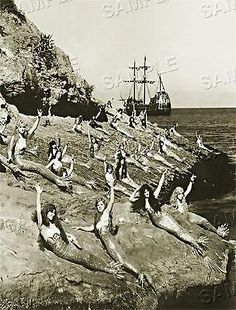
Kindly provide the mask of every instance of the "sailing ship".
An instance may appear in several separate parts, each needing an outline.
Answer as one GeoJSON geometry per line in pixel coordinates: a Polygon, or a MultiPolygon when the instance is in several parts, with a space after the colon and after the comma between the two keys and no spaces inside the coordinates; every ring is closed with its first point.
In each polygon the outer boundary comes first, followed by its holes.
{"type": "Polygon", "coordinates": [[[136,66],[135,60],[133,66],[128,68],[133,70],[133,79],[124,81],[124,82],[133,84],[133,96],[130,96],[126,99],[121,98],[124,103],[125,112],[129,115],[135,112],[137,116],[142,111],[146,111],[148,116],[166,115],[170,115],[171,111],[171,102],[168,94],[166,91],[160,74],[158,72],[158,86],[155,95],[149,99],[149,103],[146,103],[146,96],[147,84],[153,84],[157,82],[153,80],[147,80],[146,71],[151,67],[146,65],[146,55],[144,58],[144,62],[143,66],[136,66]],[[136,99],[136,84],[143,84],[143,99],[136,99]],[[143,79],[137,79],[137,71],[143,68],[143,79]]]}

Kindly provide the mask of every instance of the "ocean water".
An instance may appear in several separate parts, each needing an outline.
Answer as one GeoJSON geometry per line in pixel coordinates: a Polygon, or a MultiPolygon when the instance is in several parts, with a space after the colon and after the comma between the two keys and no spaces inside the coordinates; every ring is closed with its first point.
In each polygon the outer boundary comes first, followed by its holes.
{"type": "MultiPolygon", "coordinates": [[[[178,132],[192,141],[196,141],[195,136],[196,132],[202,136],[204,143],[227,154],[234,171],[236,167],[236,146],[235,142],[236,134],[236,109],[229,108],[223,109],[173,109],[171,115],[167,117],[163,116],[149,117],[150,122],[155,122],[161,127],[171,127],[174,123],[178,123],[178,132]]],[[[235,191],[231,190],[220,197],[214,197],[201,201],[195,201],[190,204],[191,208],[197,213],[205,217],[215,226],[225,223],[229,224],[230,232],[229,238],[236,240],[236,208],[235,191]]],[[[214,287],[206,293],[203,298],[200,293],[198,301],[191,305],[191,300],[186,299],[178,306],[174,306],[167,309],[216,309],[221,310],[236,309],[236,263],[234,259],[227,281],[224,285],[214,287]]]]}

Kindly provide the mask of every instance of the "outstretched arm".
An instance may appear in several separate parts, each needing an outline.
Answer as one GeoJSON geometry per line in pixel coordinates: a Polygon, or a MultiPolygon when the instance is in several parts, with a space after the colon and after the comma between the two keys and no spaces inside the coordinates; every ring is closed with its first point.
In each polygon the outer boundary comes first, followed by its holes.
{"type": "Polygon", "coordinates": [[[114,189],[113,184],[110,188],[110,200],[106,209],[107,212],[111,212],[114,202],[114,189]]]}
{"type": "Polygon", "coordinates": [[[72,175],[74,167],[74,156],[73,154],[72,159],[70,165],[70,167],[67,172],[67,176],[70,177],[72,175]]]}
{"type": "Polygon", "coordinates": [[[150,147],[150,151],[154,148],[155,140],[153,139],[150,147]]]}
{"type": "Polygon", "coordinates": [[[12,161],[13,150],[15,142],[15,133],[14,133],[11,138],[10,141],[8,149],[8,160],[9,162],[12,161]]]}
{"type": "Polygon", "coordinates": [[[88,128],[88,135],[89,147],[91,143],[91,138],[90,131],[88,128]]]}
{"type": "Polygon", "coordinates": [[[68,145],[67,143],[64,147],[63,151],[62,152],[62,156],[63,158],[67,150],[68,146],[68,145]]]}
{"type": "Polygon", "coordinates": [[[186,198],[188,196],[192,189],[193,184],[196,177],[197,176],[193,174],[190,179],[189,185],[188,186],[184,194],[186,198]]]}
{"type": "Polygon", "coordinates": [[[37,193],[37,198],[36,203],[37,201],[37,214],[38,228],[41,229],[42,223],[41,207],[40,194],[41,196],[42,190],[39,185],[37,185],[35,186],[37,193]]]}
{"type": "Polygon", "coordinates": [[[154,193],[154,197],[157,198],[158,198],[159,195],[164,182],[165,177],[167,170],[165,170],[162,175],[158,185],[154,193]]]}
{"type": "Polygon", "coordinates": [[[107,162],[105,157],[104,162],[104,174],[106,174],[107,170],[107,162]]]}
{"type": "Polygon", "coordinates": [[[90,232],[94,231],[94,226],[92,223],[92,225],[81,227],[83,226],[79,226],[75,228],[78,230],[82,230],[83,231],[90,232]]]}
{"type": "Polygon", "coordinates": [[[36,130],[39,124],[41,116],[42,116],[42,110],[38,110],[38,115],[36,120],[30,130],[29,129],[28,138],[30,139],[36,130]]]}

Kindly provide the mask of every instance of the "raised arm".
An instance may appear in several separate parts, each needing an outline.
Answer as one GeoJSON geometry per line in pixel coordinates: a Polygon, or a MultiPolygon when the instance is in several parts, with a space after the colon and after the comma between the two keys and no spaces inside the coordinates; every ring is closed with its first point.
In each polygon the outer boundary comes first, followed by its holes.
{"type": "Polygon", "coordinates": [[[192,187],[196,177],[197,176],[193,174],[190,179],[190,181],[186,190],[184,194],[186,198],[188,196],[192,189],[192,187]]]}
{"type": "Polygon", "coordinates": [[[84,226],[82,226],[74,227],[78,230],[82,230],[83,231],[90,232],[94,231],[94,225],[93,224],[91,225],[82,227],[84,226]]]}
{"type": "Polygon", "coordinates": [[[153,139],[150,147],[150,151],[154,148],[155,140],[153,139]]]}
{"type": "Polygon", "coordinates": [[[165,177],[167,170],[165,170],[162,175],[158,185],[154,193],[154,197],[157,198],[158,198],[159,195],[164,182],[165,177]]]}
{"type": "Polygon", "coordinates": [[[88,136],[89,146],[91,143],[91,139],[90,130],[88,128],[88,136]]]}
{"type": "Polygon", "coordinates": [[[36,209],[37,211],[37,216],[38,228],[41,229],[42,223],[41,207],[41,205],[40,196],[42,192],[42,190],[39,185],[37,185],[35,186],[37,193],[37,197],[36,201],[37,205],[36,209]]]}
{"type": "Polygon", "coordinates": [[[8,155],[8,160],[9,162],[12,161],[13,150],[15,142],[16,137],[16,133],[15,132],[17,131],[14,131],[14,133],[11,138],[10,141],[8,148],[8,153],[7,151],[8,155]]]}
{"type": "Polygon", "coordinates": [[[72,175],[74,167],[74,156],[73,154],[72,159],[70,165],[70,167],[68,171],[67,172],[68,177],[70,177],[72,175]]]}
{"type": "Polygon", "coordinates": [[[107,170],[107,162],[105,157],[104,162],[104,174],[106,174],[107,170]]]}
{"type": "Polygon", "coordinates": [[[42,110],[38,110],[38,115],[36,120],[30,130],[29,129],[28,138],[30,139],[36,130],[39,124],[41,116],[42,116],[42,110]]]}
{"type": "Polygon", "coordinates": [[[110,200],[106,209],[106,212],[111,212],[114,202],[114,188],[112,185],[110,188],[110,200]]]}
{"type": "Polygon", "coordinates": [[[64,147],[63,151],[62,152],[62,156],[63,158],[67,150],[68,146],[68,145],[67,143],[64,147]]]}

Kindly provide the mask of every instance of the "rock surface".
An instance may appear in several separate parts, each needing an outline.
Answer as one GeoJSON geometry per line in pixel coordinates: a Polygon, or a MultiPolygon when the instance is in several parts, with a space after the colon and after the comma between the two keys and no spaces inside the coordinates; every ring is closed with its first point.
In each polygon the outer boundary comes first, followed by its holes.
{"type": "MultiPolygon", "coordinates": [[[[75,168],[76,174],[81,177],[95,182],[93,189],[74,184],[74,191],[73,195],[61,191],[53,184],[30,172],[25,184],[18,183],[9,172],[0,174],[1,180],[0,200],[1,204],[0,224],[1,234],[1,301],[2,309],[8,310],[23,309],[120,309],[157,309],[167,301],[176,299],[193,291],[197,294],[201,288],[222,283],[226,278],[226,274],[208,268],[204,257],[209,256],[222,270],[226,271],[229,258],[230,247],[220,237],[197,226],[189,223],[186,219],[172,211],[174,218],[196,238],[202,235],[209,237],[209,246],[202,257],[195,256],[190,246],[185,244],[165,231],[153,226],[147,218],[131,212],[130,204],[127,197],[116,195],[114,210],[114,222],[120,225],[119,233],[114,237],[114,241],[128,259],[138,268],[149,275],[153,280],[158,292],[156,297],[150,288],[141,288],[130,274],[126,274],[124,280],[117,280],[112,276],[98,272],[92,272],[80,266],[70,263],[59,258],[47,250],[40,251],[37,242],[38,231],[36,226],[31,220],[31,215],[35,208],[36,196],[34,186],[37,182],[44,188],[42,199],[55,204],[58,208],[62,219],[68,219],[69,223],[64,222],[63,226],[67,232],[75,235],[82,246],[109,263],[111,260],[102,247],[101,243],[93,234],[75,231],[73,227],[79,225],[93,224],[94,210],[94,204],[97,197],[104,195],[105,187],[103,172],[103,163],[97,160],[91,160],[89,169],[83,165],[87,163],[89,154],[87,137],[72,132],[73,119],[53,117],[52,126],[38,128],[30,146],[38,145],[38,158],[32,157],[29,159],[47,165],[47,145],[50,140],[60,137],[62,145],[69,143],[68,154],[75,154],[76,159],[75,168]]],[[[183,173],[169,172],[160,198],[163,203],[168,201],[171,190],[177,184],[186,184],[190,173],[190,167],[201,161],[193,144],[183,139],[174,142],[181,144],[185,143],[186,150],[182,147],[175,151],[181,156],[186,158],[185,163],[171,162],[183,173]]],[[[131,164],[129,171],[132,178],[140,184],[152,180],[156,185],[160,177],[160,171],[153,169],[145,172],[131,164]]],[[[111,138],[103,144],[102,151],[107,155],[108,162],[114,162],[114,152],[123,137],[104,124],[104,128],[112,134],[111,138]]],[[[140,132],[139,140],[150,144],[153,134],[140,132]]],[[[20,116],[26,122],[32,125],[33,117],[20,116]]],[[[6,156],[6,147],[0,146],[0,153],[6,156]]],[[[157,168],[163,172],[164,166],[157,162],[157,168]]],[[[13,124],[8,127],[8,133],[12,132],[13,124]]],[[[131,149],[134,142],[128,139],[131,149]]],[[[192,192],[197,191],[198,184],[192,192]]],[[[41,124],[45,123],[42,118],[41,124]]]]}

